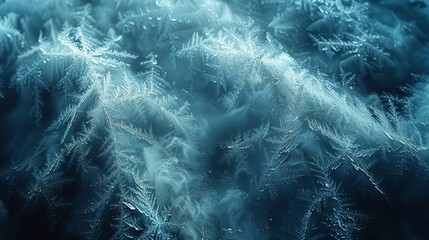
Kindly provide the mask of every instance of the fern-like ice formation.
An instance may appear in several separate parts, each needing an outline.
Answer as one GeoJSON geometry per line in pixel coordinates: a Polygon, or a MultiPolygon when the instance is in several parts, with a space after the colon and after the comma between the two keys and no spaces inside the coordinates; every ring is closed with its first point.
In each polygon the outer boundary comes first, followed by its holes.
{"type": "Polygon", "coordinates": [[[192,0],[38,1],[0,0],[0,160],[0,238],[11,239],[365,239],[426,239],[429,235],[424,225],[429,218],[426,208],[429,170],[428,151],[427,56],[429,17],[424,1],[401,2],[397,1],[326,0],[252,0],[248,1],[192,0]]]}

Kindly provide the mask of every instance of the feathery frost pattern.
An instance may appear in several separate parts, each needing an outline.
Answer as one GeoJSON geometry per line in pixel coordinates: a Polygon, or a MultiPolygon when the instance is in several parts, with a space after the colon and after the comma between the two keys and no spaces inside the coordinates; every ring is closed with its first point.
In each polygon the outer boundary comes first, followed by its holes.
{"type": "Polygon", "coordinates": [[[429,69],[429,13],[426,0],[397,1],[345,0],[231,0],[128,0],[72,1],[6,0],[0,3],[0,239],[333,239],[427,239],[429,181],[429,69]]]}

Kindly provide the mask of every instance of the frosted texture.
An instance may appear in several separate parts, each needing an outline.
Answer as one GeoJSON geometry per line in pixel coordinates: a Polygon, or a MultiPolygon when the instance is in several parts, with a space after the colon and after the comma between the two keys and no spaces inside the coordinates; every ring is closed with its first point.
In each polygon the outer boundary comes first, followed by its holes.
{"type": "Polygon", "coordinates": [[[426,0],[95,0],[0,0],[0,239],[330,239],[429,239],[429,202],[429,10],[426,0]]]}

